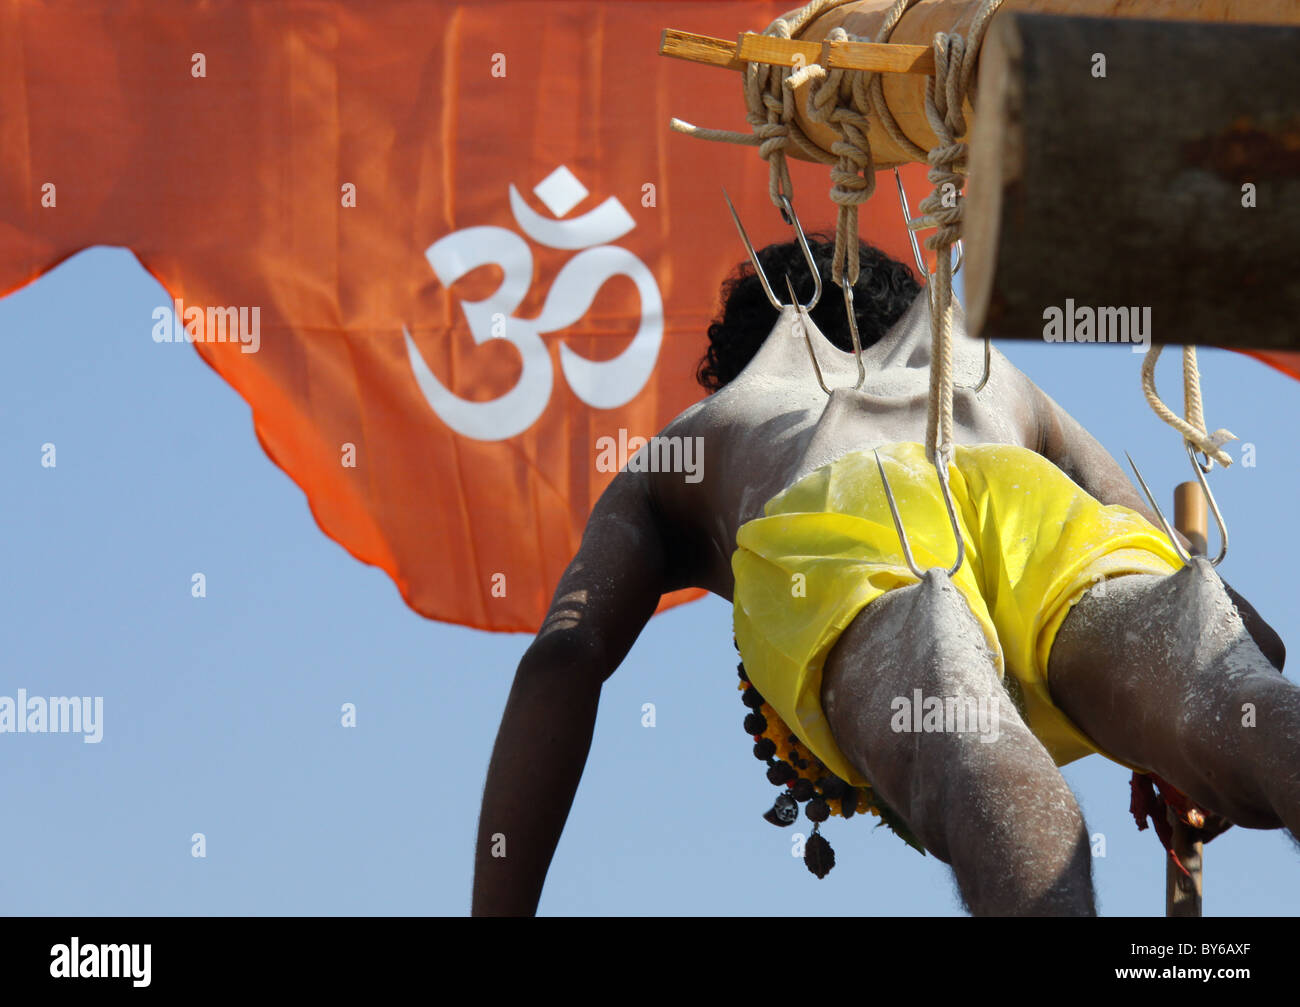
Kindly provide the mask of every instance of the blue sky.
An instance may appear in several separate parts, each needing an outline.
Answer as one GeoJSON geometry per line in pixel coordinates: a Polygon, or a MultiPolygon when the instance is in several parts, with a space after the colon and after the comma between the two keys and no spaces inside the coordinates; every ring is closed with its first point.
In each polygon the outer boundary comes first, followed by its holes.
{"type": "MultiPolygon", "coordinates": [[[[469,908],[475,826],[486,767],[515,664],[530,639],[432,623],[407,610],[386,575],[358,563],[318,531],[301,493],[257,446],[248,408],[187,346],[153,343],[151,311],[171,300],[126,250],[97,248],[79,254],[36,283],[0,301],[0,335],[9,361],[0,373],[0,565],[0,694],[104,696],[104,740],[91,746],[74,735],[0,735],[0,804],[4,809],[0,912],[19,914],[466,914],[469,908]],[[356,703],[357,727],[340,727],[341,704],[356,703]],[[191,598],[190,576],[205,573],[207,598],[191,598]],[[57,445],[57,468],[40,466],[43,443],[57,445]],[[194,832],[206,835],[207,857],[190,856],[194,832]]],[[[839,864],[823,882],[790,855],[791,835],[761,820],[774,795],[742,729],[728,606],[714,597],[655,618],[604,692],[590,760],[540,904],[541,914],[960,915],[948,869],[861,818],[827,825],[839,864]],[[656,704],[657,726],[641,727],[643,703],[656,704]]],[[[1207,420],[1256,445],[1257,465],[1212,475],[1233,536],[1223,573],[1291,643],[1300,620],[1292,574],[1300,539],[1286,528],[1300,487],[1295,444],[1300,384],[1234,353],[1202,351],[1207,420]]],[[[1127,447],[1165,498],[1190,473],[1177,436],[1150,413],[1139,391],[1140,358],[1127,348],[1000,344],[1003,351],[1120,457],[1127,447]]],[[[1128,817],[1128,772],[1096,756],[1065,768],[1093,831],[1106,835],[1106,857],[1094,860],[1100,910],[1108,915],[1162,915],[1164,870],[1161,848],[1128,817]]],[[[1232,830],[1206,848],[1206,915],[1282,915],[1300,906],[1300,853],[1283,834],[1232,830]]],[[[1179,402],[1175,353],[1159,370],[1166,400],[1179,402]]]]}

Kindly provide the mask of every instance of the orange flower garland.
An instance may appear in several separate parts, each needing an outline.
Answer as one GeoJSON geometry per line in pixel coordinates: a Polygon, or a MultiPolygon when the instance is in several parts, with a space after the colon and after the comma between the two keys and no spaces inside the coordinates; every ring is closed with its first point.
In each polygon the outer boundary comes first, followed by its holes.
{"type": "MultiPolygon", "coordinates": [[[[752,735],[756,743],[766,737],[776,746],[777,756],[790,765],[800,777],[814,783],[834,775],[796,736],[765,701],[756,711],[766,720],[767,726],[761,734],[752,735]],[[807,763],[807,768],[799,768],[802,763],[807,763]],[[794,759],[789,758],[790,752],[794,752],[794,759]]],[[[872,792],[865,788],[852,788],[859,798],[852,813],[868,812],[882,818],[879,808],[873,802],[872,792]]],[[[844,817],[840,809],[841,801],[828,801],[832,815],[844,817]]],[[[752,688],[752,684],[743,680],[739,687],[742,692],[752,688]]],[[[792,781],[785,786],[791,790],[794,785],[792,781]]]]}

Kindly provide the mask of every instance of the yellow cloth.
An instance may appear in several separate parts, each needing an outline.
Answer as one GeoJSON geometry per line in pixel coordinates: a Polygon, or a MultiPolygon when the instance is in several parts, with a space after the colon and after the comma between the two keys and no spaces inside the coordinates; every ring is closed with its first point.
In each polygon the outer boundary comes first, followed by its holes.
{"type": "MultiPolygon", "coordinates": [[[[951,489],[966,548],[966,559],[953,580],[984,630],[1001,678],[1009,671],[1021,686],[1027,723],[1059,766],[1100,750],[1051,701],[1046,672],[1054,638],[1068,611],[1098,579],[1136,573],[1166,575],[1182,566],[1166,537],[1135,511],[1118,505],[1103,506],[1042,456],[1016,445],[956,446],[949,471],[951,489]]],[[[889,590],[917,582],[903,559],[872,452],[849,454],[810,474],[768,502],[763,516],[741,526],[733,559],[735,634],[749,679],[788,726],[833,772],[854,786],[870,785],[838,749],[820,703],[823,661],[841,634],[865,606],[889,590]]],[[[920,444],[900,442],[879,449],[918,567],[951,567],[957,550],[934,470],[920,444]]]]}

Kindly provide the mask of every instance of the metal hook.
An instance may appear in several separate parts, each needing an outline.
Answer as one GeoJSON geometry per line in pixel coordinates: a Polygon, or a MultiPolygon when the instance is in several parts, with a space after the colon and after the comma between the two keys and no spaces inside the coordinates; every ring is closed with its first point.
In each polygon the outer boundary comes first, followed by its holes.
{"type": "MultiPolygon", "coordinates": [[[[1184,442],[1195,474],[1220,533],[1221,545],[1217,557],[1210,561],[1212,567],[1217,567],[1226,556],[1228,547],[1228,534],[1225,521],[1211,491],[1201,466],[1195,457],[1195,452],[1190,442],[1184,442]]],[[[1140,486],[1161,523],[1162,527],[1174,548],[1184,563],[1190,565],[1193,558],[1184,548],[1169,523],[1132,457],[1125,451],[1140,486]]]]}
{"type": "Polygon", "coordinates": [[[866,374],[863,358],[863,353],[856,321],[853,291],[853,285],[847,282],[841,282],[842,289],[851,337],[858,373],[858,378],[853,390],[859,390],[864,386],[866,374]]]}
{"type": "Polygon", "coordinates": [[[1185,441],[1185,446],[1196,476],[1219,530],[1221,541],[1220,549],[1215,559],[1210,562],[1212,566],[1217,567],[1226,556],[1228,548],[1228,533],[1224,519],[1204,475],[1209,471],[1209,467],[1203,467],[1196,458],[1193,446],[1190,442],[1185,441]]]}
{"type": "MultiPolygon", "coordinates": [[[[895,499],[877,449],[874,451],[886,498],[907,565],[918,579],[924,578],[925,572],[919,568],[910,549],[895,499]]],[[[957,519],[947,480],[946,466],[936,457],[935,468],[951,527],[957,543],[957,557],[954,565],[946,571],[950,578],[956,574],[964,562],[964,541],[957,519]]]]}
{"type": "MultiPolygon", "coordinates": [[[[911,216],[910,205],[902,180],[897,168],[893,169],[901,205],[908,228],[909,240],[919,275],[928,279],[933,276],[925,265],[917,237],[916,232],[911,225],[915,222],[911,216]]],[[[954,276],[958,273],[964,263],[964,246],[962,240],[958,239],[955,246],[957,254],[957,260],[953,268],[954,276]]]]}
{"type": "MultiPolygon", "coordinates": [[[[795,228],[800,246],[814,280],[814,293],[809,303],[802,306],[804,310],[810,312],[818,303],[822,294],[821,276],[813,257],[805,235],[791,202],[786,194],[779,194],[783,205],[781,209],[782,214],[795,228]]],[[[776,296],[760,264],[755,250],[724,187],[723,194],[736,226],[765,293],[773,307],[780,311],[789,306],[782,303],[776,296]]],[[[792,299],[796,305],[798,300],[792,295],[792,299]]]]}
{"type": "Polygon", "coordinates": [[[1189,564],[1193,561],[1191,556],[1183,547],[1173,530],[1136,464],[1127,450],[1126,455],[1142,490],[1146,496],[1149,503],[1156,514],[1163,528],[1173,547],[1185,564],[1189,564]]]}
{"type": "MultiPolygon", "coordinates": [[[[852,285],[846,285],[842,288],[845,293],[846,307],[849,312],[850,325],[858,372],[858,380],[853,389],[859,391],[865,382],[865,369],[862,356],[862,351],[853,314],[852,285]]],[[[830,395],[831,391],[824,381],[805,321],[811,324],[811,318],[807,316],[803,308],[796,304],[800,319],[800,325],[810,356],[818,383],[826,394],[830,395]]],[[[787,272],[784,276],[788,290],[793,302],[798,301],[789,276],[787,272]]]]}
{"type": "MultiPolygon", "coordinates": [[[[895,166],[894,173],[899,197],[908,231],[909,240],[919,276],[924,277],[931,292],[931,307],[933,311],[933,299],[931,282],[934,278],[925,265],[916,234],[912,226],[914,222],[911,216],[910,205],[899,171],[895,166]]],[[[975,386],[957,386],[979,392],[987,385],[991,371],[991,342],[987,335],[984,339],[984,352],[982,376],[975,386]]],[[[959,271],[964,263],[964,245],[959,239],[956,244],[958,258],[953,270],[954,277],[959,271]]]]}
{"type": "MultiPolygon", "coordinates": [[[[755,250],[724,187],[723,193],[732,217],[762,286],[771,304],[780,312],[789,306],[795,306],[800,315],[801,327],[819,385],[828,396],[831,392],[826,384],[819,366],[805,320],[811,325],[810,311],[819,303],[823,290],[820,272],[815,262],[804,231],[788,196],[783,193],[778,195],[783,205],[781,211],[784,218],[794,226],[800,246],[814,280],[813,296],[807,305],[800,304],[788,273],[784,276],[791,301],[789,305],[783,304],[775,295],[760,263],[755,250]]],[[[856,323],[851,285],[843,285],[843,291],[858,374],[855,390],[862,389],[866,376],[860,339],[856,323]]]]}
{"type": "Polygon", "coordinates": [[[983,370],[981,379],[975,386],[971,386],[972,390],[977,393],[983,389],[987,383],[989,379],[991,371],[991,344],[990,339],[986,336],[984,340],[983,370]]]}
{"type": "Polygon", "coordinates": [[[904,216],[907,227],[909,240],[919,276],[929,279],[930,275],[921,253],[915,230],[911,226],[912,222],[909,203],[899,171],[896,166],[893,171],[904,216]]]}
{"type": "Polygon", "coordinates": [[[804,308],[799,305],[788,273],[785,273],[785,279],[789,293],[799,315],[800,325],[818,383],[827,396],[832,393],[825,383],[822,375],[805,321],[806,316],[804,308]]]}

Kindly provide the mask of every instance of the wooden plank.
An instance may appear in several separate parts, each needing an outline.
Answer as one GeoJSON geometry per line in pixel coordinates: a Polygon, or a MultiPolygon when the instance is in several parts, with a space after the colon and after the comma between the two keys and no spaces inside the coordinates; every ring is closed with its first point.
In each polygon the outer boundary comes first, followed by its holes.
{"type": "Polygon", "coordinates": [[[934,51],[928,46],[844,41],[829,41],[824,44],[827,51],[821,64],[829,68],[837,68],[896,73],[931,75],[935,72],[934,51]]]}
{"type": "Polygon", "coordinates": [[[786,66],[800,66],[818,62],[830,68],[929,75],[934,73],[934,53],[928,46],[845,42],[814,43],[780,39],[751,33],[742,34],[736,44],[724,39],[672,29],[662,31],[659,54],[702,64],[742,71],[747,61],[786,66]]]}
{"type": "Polygon", "coordinates": [[[1295,269],[1295,245],[1300,232],[1300,97],[1282,82],[1294,79],[1300,32],[1296,27],[1060,17],[1003,12],[992,22],[984,47],[970,158],[969,200],[966,209],[966,291],[971,332],[998,338],[1049,339],[1049,323],[1063,316],[1074,320],[1068,341],[1101,341],[1101,309],[1107,309],[1108,337],[1121,336],[1119,309],[1153,342],[1206,344],[1241,349],[1300,349],[1300,270],[1295,269]],[[1105,77],[1095,75],[1096,54],[1105,54],[1105,77]]]}
{"type": "Polygon", "coordinates": [[[744,62],[736,58],[736,43],[723,39],[666,28],[662,33],[659,54],[698,63],[736,70],[744,70],[744,62]]]}
{"type": "Polygon", "coordinates": [[[783,66],[802,67],[818,62],[823,48],[820,43],[778,38],[749,32],[739,35],[736,55],[743,62],[757,62],[783,66]]]}

